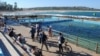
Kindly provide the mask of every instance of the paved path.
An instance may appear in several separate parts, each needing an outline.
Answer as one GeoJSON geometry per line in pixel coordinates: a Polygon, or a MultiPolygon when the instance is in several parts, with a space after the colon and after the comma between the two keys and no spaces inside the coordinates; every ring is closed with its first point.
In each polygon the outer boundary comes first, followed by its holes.
{"type": "MultiPolygon", "coordinates": [[[[68,44],[72,47],[73,51],[72,53],[68,53],[67,56],[100,56],[100,54],[97,54],[94,52],[81,47],[79,47],[73,44],[69,43],[68,44]]],[[[36,46],[39,48],[41,47],[41,44],[37,42],[33,42],[31,39],[29,31],[30,31],[30,28],[23,26],[11,26],[16,29],[14,31],[17,33],[21,33],[24,37],[25,35],[27,43],[31,45],[36,46]]],[[[45,46],[43,49],[43,55],[46,56],[56,56],[60,55],[56,52],[58,49],[57,45],[56,47],[57,43],[57,37],[53,36],[55,37],[49,38],[49,41],[53,42],[54,46],[53,44],[50,48],[49,46],[49,51],[46,51],[45,46]]],[[[65,56],[66,56],[66,55],[65,54],[65,56]]]]}

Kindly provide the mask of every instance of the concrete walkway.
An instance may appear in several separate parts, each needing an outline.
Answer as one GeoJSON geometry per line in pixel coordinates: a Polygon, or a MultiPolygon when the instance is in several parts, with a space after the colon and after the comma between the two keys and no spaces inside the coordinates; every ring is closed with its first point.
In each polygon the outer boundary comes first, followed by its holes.
{"type": "MultiPolygon", "coordinates": [[[[72,53],[68,53],[67,55],[64,56],[100,56],[100,54],[97,54],[94,52],[81,47],[75,45],[70,43],[67,43],[72,47],[73,51],[72,53]]],[[[23,26],[10,26],[12,27],[16,30],[13,30],[17,33],[21,33],[25,38],[26,36],[26,40],[29,45],[38,46],[36,47],[41,48],[41,44],[37,42],[33,42],[30,36],[31,36],[30,33],[30,28],[23,26]]],[[[57,44],[58,46],[57,41],[57,36],[55,36],[51,38],[49,37],[48,41],[52,42],[53,45],[50,47],[49,46],[49,51],[46,51],[45,46],[43,49],[43,55],[46,56],[57,56],[60,54],[56,52],[58,49],[57,44]]]]}

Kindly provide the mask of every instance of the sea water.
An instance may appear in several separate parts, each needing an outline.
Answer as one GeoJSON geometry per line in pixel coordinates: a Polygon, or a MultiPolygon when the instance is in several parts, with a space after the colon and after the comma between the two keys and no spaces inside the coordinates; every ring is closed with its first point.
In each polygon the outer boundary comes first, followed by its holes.
{"type": "Polygon", "coordinates": [[[70,12],[66,11],[68,12],[46,12],[36,13],[39,14],[57,14],[66,15],[70,15],[79,16],[83,16],[96,17],[100,17],[100,12],[82,12],[84,11],[76,12],[70,12]]]}

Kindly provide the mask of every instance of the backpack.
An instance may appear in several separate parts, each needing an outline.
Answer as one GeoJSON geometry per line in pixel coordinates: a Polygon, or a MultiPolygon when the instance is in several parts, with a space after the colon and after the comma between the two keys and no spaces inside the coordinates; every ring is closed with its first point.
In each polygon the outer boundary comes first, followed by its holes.
{"type": "Polygon", "coordinates": [[[65,38],[63,37],[61,37],[61,43],[64,43],[65,42],[65,38]]]}
{"type": "Polygon", "coordinates": [[[41,38],[42,42],[43,42],[47,40],[47,37],[44,33],[42,36],[42,40],[41,38]]]}

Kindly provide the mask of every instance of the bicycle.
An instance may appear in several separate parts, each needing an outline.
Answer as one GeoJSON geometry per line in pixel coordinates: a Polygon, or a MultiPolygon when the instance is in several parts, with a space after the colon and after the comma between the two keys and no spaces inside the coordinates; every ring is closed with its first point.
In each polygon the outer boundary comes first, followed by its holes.
{"type": "Polygon", "coordinates": [[[64,42],[63,51],[64,52],[72,52],[72,47],[66,43],[68,43],[69,42],[64,42]]]}

